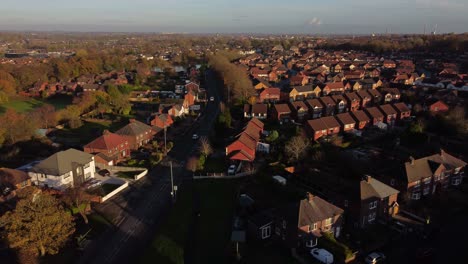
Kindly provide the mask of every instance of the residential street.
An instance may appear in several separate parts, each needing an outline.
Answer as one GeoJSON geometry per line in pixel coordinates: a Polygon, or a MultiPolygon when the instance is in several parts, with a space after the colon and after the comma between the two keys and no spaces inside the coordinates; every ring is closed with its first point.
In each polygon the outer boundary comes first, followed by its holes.
{"type": "Polygon", "coordinates": [[[92,242],[87,248],[77,263],[134,263],[145,250],[155,235],[158,225],[164,218],[171,206],[171,189],[169,161],[173,162],[174,185],[180,185],[185,180],[190,180],[191,174],[185,170],[185,162],[192,152],[196,150],[197,141],[192,139],[192,133],[197,133],[200,137],[208,135],[219,111],[220,98],[213,73],[208,71],[207,75],[206,88],[209,96],[214,96],[214,102],[208,102],[203,114],[193,128],[184,135],[176,136],[177,140],[174,141],[174,147],[167,157],[156,167],[151,170],[147,177],[132,185],[126,190],[105,203],[95,207],[96,212],[115,217],[114,222],[115,226],[103,233],[99,239],[92,242]]]}

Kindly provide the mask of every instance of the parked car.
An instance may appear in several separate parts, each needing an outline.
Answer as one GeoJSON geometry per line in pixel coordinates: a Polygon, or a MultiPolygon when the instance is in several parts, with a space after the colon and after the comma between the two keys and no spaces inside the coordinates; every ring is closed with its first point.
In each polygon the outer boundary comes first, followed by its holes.
{"type": "Polygon", "coordinates": [[[212,95],[210,98],[210,101],[214,102],[212,101],[214,101],[214,97],[212,95]]]}
{"type": "Polygon", "coordinates": [[[197,140],[199,138],[198,134],[193,134],[192,137],[193,140],[197,140]]]}
{"type": "Polygon", "coordinates": [[[233,174],[235,174],[236,166],[234,165],[230,165],[228,168],[228,175],[233,174]]]}
{"type": "Polygon", "coordinates": [[[110,171],[106,169],[101,169],[103,170],[98,171],[98,174],[102,176],[110,176],[110,171]]]}
{"type": "Polygon", "coordinates": [[[319,248],[315,248],[310,251],[310,252],[313,257],[323,263],[328,264],[332,264],[333,262],[333,256],[331,253],[324,249],[319,248]]]}
{"type": "Polygon", "coordinates": [[[371,264],[382,263],[386,258],[384,254],[379,252],[372,252],[365,258],[365,262],[368,264],[371,264]]]}

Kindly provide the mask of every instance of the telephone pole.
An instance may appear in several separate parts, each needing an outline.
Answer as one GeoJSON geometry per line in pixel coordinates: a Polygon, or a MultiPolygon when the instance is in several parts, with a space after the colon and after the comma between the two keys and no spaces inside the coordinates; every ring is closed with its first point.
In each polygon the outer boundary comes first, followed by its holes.
{"type": "Polygon", "coordinates": [[[167,153],[166,140],[166,124],[164,124],[164,154],[166,157],[167,153]]]}
{"type": "Polygon", "coordinates": [[[174,190],[173,175],[172,161],[170,161],[170,169],[171,185],[171,196],[173,201],[174,201],[175,195],[174,190]]]}

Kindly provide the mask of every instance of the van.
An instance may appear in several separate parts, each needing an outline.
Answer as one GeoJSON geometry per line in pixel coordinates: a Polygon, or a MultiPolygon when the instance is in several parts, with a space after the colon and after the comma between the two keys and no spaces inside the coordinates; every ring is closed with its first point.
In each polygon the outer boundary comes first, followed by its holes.
{"type": "Polygon", "coordinates": [[[333,255],[329,252],[327,250],[318,248],[315,248],[310,251],[310,252],[312,256],[321,262],[327,264],[332,264],[333,262],[333,255]]]}

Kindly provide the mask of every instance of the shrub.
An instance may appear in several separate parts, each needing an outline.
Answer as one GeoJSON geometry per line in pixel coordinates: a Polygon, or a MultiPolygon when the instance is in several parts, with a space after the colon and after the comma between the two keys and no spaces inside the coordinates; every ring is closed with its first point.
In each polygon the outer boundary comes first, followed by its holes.
{"type": "Polygon", "coordinates": [[[329,250],[336,256],[342,259],[346,260],[350,259],[354,257],[354,255],[351,249],[346,245],[336,240],[332,233],[324,233],[322,238],[319,241],[320,246],[324,247],[324,248],[329,250]]]}
{"type": "Polygon", "coordinates": [[[137,165],[138,161],[139,160],[134,159],[130,159],[129,161],[128,159],[127,165],[129,166],[133,166],[137,165]]]}
{"type": "Polygon", "coordinates": [[[279,136],[279,135],[278,131],[274,130],[266,137],[266,141],[269,142],[273,142],[277,140],[279,136]]]}

